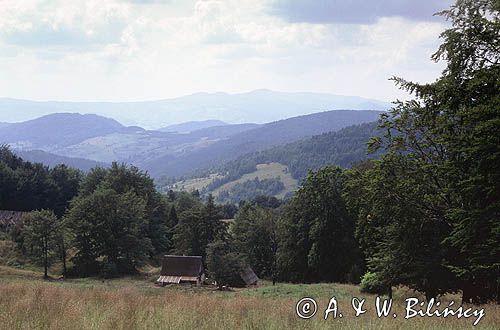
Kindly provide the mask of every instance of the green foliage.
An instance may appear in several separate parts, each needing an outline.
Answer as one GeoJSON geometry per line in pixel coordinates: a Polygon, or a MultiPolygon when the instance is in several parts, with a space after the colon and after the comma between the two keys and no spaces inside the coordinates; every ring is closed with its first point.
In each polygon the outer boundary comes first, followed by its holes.
{"type": "Polygon", "coordinates": [[[44,277],[48,278],[48,268],[54,260],[58,247],[58,242],[62,225],[53,212],[46,210],[39,211],[34,211],[24,216],[24,224],[22,231],[24,248],[26,251],[28,256],[37,264],[43,265],[44,269],[44,277]]]}
{"type": "Polygon", "coordinates": [[[389,287],[387,282],[379,273],[368,272],[363,275],[360,286],[360,291],[364,293],[371,293],[379,295],[387,293],[388,287],[389,287]]]}
{"type": "Polygon", "coordinates": [[[447,291],[462,290],[464,301],[478,303],[500,299],[500,225],[498,221],[500,214],[500,92],[500,5],[496,0],[459,0],[450,9],[440,13],[451,21],[452,26],[441,34],[443,43],[432,59],[447,61],[447,66],[442,75],[435,83],[423,85],[394,77],[397,85],[416,96],[413,101],[399,102],[391,112],[382,116],[380,124],[387,134],[371,144],[373,148],[385,147],[389,154],[364,174],[354,173],[356,183],[352,187],[350,200],[358,214],[358,236],[367,256],[369,269],[383,276],[388,276],[392,284],[404,284],[426,293],[428,298],[447,291]],[[357,195],[363,196],[367,202],[353,202],[357,195]]]}
{"type": "Polygon", "coordinates": [[[232,203],[237,203],[243,200],[251,200],[261,195],[275,195],[286,189],[283,183],[279,177],[260,180],[257,176],[255,179],[246,181],[235,185],[228,190],[224,190],[219,193],[218,198],[219,201],[226,201],[232,203]]]}
{"type": "Polygon", "coordinates": [[[213,197],[210,195],[206,204],[199,208],[195,207],[179,214],[179,223],[175,226],[173,235],[174,249],[175,253],[183,255],[193,255],[205,257],[207,246],[227,231],[226,226],[221,220],[223,217],[222,210],[220,206],[215,205],[213,197]]]}
{"type": "Polygon", "coordinates": [[[0,209],[6,210],[29,211],[43,209],[49,209],[54,211],[58,216],[62,216],[69,204],[69,202],[77,193],[82,175],[79,171],[60,165],[50,169],[42,164],[27,162],[18,157],[6,146],[0,146],[0,209]]]}
{"type": "Polygon", "coordinates": [[[276,257],[278,244],[277,229],[277,222],[278,214],[275,210],[264,208],[251,203],[244,203],[240,208],[231,227],[231,232],[233,236],[235,246],[243,258],[252,268],[259,277],[276,278],[276,257]]]}
{"type": "Polygon", "coordinates": [[[283,201],[273,196],[260,195],[256,197],[251,201],[254,204],[263,208],[267,208],[276,209],[280,207],[283,203],[283,201]]]}
{"type": "Polygon", "coordinates": [[[74,261],[77,268],[85,268],[88,264],[97,263],[97,258],[104,258],[106,262],[117,263],[121,260],[135,266],[144,258],[150,247],[150,240],[142,228],[145,214],[145,202],[131,191],[120,195],[114,190],[101,187],[89,195],[76,197],[68,214],[68,225],[74,236],[74,245],[77,250],[74,261]]]}
{"type": "Polygon", "coordinates": [[[201,224],[202,214],[200,209],[190,209],[192,210],[187,210],[179,214],[179,222],[174,228],[173,241],[175,254],[200,256],[205,253],[201,242],[202,238],[201,224]]]}
{"type": "Polygon", "coordinates": [[[346,173],[346,184],[344,190],[344,196],[351,214],[358,217],[356,236],[366,257],[369,269],[385,280],[388,286],[403,284],[432,296],[452,290],[455,284],[450,271],[441,263],[446,252],[441,245],[441,241],[446,237],[447,227],[425,208],[419,206],[423,193],[429,187],[420,185],[418,181],[421,177],[411,180],[405,176],[407,170],[414,169],[414,165],[404,161],[398,156],[387,155],[382,157],[381,161],[365,164],[346,173]]]}
{"type": "Polygon", "coordinates": [[[185,211],[203,207],[202,206],[202,203],[198,197],[196,197],[189,193],[185,192],[176,192],[175,203],[177,215],[185,211]]]}
{"type": "Polygon", "coordinates": [[[88,275],[98,271],[101,262],[115,264],[121,274],[130,272],[147,257],[166,251],[168,247],[168,229],[167,224],[168,206],[163,197],[156,192],[153,182],[147,175],[141,172],[136,168],[115,164],[109,169],[95,168],[84,180],[80,193],[72,202],[67,217],[69,227],[73,235],[73,240],[76,253],[74,260],[77,270],[88,275]]]}
{"type": "Polygon", "coordinates": [[[280,221],[280,235],[279,258],[281,277],[286,280],[297,282],[346,281],[349,273],[354,264],[360,262],[356,243],[354,239],[354,220],[348,213],[343,199],[341,195],[343,184],[342,170],[337,167],[326,167],[316,172],[311,172],[304,181],[303,185],[298,191],[287,207],[280,221]]]}
{"type": "Polygon", "coordinates": [[[233,246],[225,239],[219,238],[207,246],[207,255],[206,260],[209,276],[215,280],[220,289],[224,286],[240,286],[244,285],[240,276],[240,272],[244,266],[241,261],[240,257],[234,250],[233,246]]]}
{"type": "Polygon", "coordinates": [[[102,267],[100,272],[100,276],[103,278],[108,279],[119,277],[120,273],[116,264],[112,262],[106,262],[102,267]]]}

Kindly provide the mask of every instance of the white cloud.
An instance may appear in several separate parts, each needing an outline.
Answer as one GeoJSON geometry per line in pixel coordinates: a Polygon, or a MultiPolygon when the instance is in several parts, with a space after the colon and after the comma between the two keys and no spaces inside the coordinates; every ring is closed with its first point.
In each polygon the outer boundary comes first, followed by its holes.
{"type": "Polygon", "coordinates": [[[396,17],[379,19],[376,24],[340,25],[328,24],[290,23],[267,13],[267,0],[148,1],[140,4],[135,1],[104,0],[98,1],[18,1],[0,0],[0,86],[3,96],[36,99],[65,99],[86,100],[109,99],[147,99],[169,97],[201,91],[225,91],[232,92],[261,88],[284,90],[319,91],[357,95],[388,100],[401,95],[386,79],[395,74],[418,80],[432,80],[442,67],[429,61],[429,57],[438,45],[437,36],[444,27],[440,22],[411,21],[396,17]]]}

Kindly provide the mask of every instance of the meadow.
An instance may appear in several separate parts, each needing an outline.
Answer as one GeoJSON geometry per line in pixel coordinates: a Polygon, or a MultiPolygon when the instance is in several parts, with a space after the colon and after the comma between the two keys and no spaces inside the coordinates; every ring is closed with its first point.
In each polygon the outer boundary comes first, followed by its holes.
{"type": "Polygon", "coordinates": [[[286,166],[279,163],[274,162],[267,164],[258,164],[254,172],[245,174],[240,178],[236,180],[229,182],[214,190],[213,195],[217,197],[219,193],[224,190],[229,190],[237,184],[240,183],[258,178],[261,180],[266,179],[272,179],[278,176],[283,183],[286,188],[275,197],[282,198],[288,193],[297,189],[298,185],[297,180],[292,177],[288,170],[286,166]]]}
{"type": "MultiPolygon", "coordinates": [[[[358,286],[340,284],[279,284],[275,286],[265,282],[254,288],[221,292],[209,287],[198,288],[173,286],[162,288],[154,286],[154,274],[113,280],[79,279],[60,281],[43,281],[39,272],[0,266],[0,329],[196,329],[384,329],[470,329],[475,319],[439,318],[422,318],[404,319],[404,299],[417,294],[404,288],[397,289],[394,294],[394,311],[399,317],[377,318],[374,305],[375,295],[360,294],[358,286]],[[294,309],[298,300],[304,296],[314,297],[318,303],[318,313],[309,320],[299,319],[294,309]],[[342,318],[324,320],[322,315],[332,295],[336,297],[339,308],[343,314],[342,318]],[[367,313],[356,318],[351,305],[351,297],[366,298],[367,313]]],[[[485,316],[476,327],[482,329],[498,329],[500,325],[500,309],[499,305],[485,305],[485,316]]],[[[442,302],[460,299],[457,295],[442,297],[442,302]]]]}

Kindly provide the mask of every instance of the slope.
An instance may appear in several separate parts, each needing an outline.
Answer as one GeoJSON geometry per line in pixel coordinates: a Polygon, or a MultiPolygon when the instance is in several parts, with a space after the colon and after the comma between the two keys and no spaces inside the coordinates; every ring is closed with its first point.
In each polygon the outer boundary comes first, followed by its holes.
{"type": "Polygon", "coordinates": [[[11,124],[0,128],[0,143],[10,143],[14,148],[43,149],[51,149],[71,145],[92,137],[108,134],[121,131],[125,129],[123,125],[112,119],[90,114],[84,115],[72,113],[57,113],[24,122],[11,124]]]}
{"type": "Polygon", "coordinates": [[[331,111],[296,117],[267,124],[232,136],[228,139],[216,142],[190,153],[182,154],[174,158],[167,156],[144,162],[139,165],[147,169],[155,176],[177,176],[189,173],[195,170],[216,166],[245,154],[292,142],[315,135],[338,130],[351,125],[369,122],[376,120],[381,112],[376,111],[346,110],[331,111]]]}
{"type": "MultiPolygon", "coordinates": [[[[191,179],[185,179],[172,185],[165,178],[160,181],[160,185],[163,189],[183,187],[189,187],[188,182],[196,180],[204,185],[199,184],[196,188],[206,193],[210,192],[219,195],[221,191],[228,190],[236,184],[255,178],[264,179],[278,176],[287,189],[285,193],[293,190],[290,184],[290,179],[285,179],[289,176],[298,183],[305,177],[310,170],[316,170],[327,165],[337,165],[343,167],[349,167],[354,163],[373,158],[379,157],[381,153],[367,154],[367,143],[370,138],[381,134],[376,121],[347,127],[335,132],[329,132],[306,139],[260,151],[243,155],[232,161],[226,162],[223,166],[218,166],[193,174],[191,179]],[[277,168],[279,165],[281,169],[281,173],[276,172],[271,175],[259,175],[263,168],[277,168]]],[[[235,200],[234,196],[228,196],[225,198],[235,200]]]]}

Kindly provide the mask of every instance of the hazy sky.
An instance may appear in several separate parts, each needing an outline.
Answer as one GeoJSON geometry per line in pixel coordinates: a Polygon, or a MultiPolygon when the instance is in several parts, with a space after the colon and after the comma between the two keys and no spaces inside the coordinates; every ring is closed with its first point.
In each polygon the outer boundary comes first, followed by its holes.
{"type": "Polygon", "coordinates": [[[402,95],[387,78],[396,75],[422,82],[434,80],[442,69],[442,64],[434,64],[429,58],[439,44],[438,34],[446,27],[446,21],[431,14],[449,6],[449,0],[211,0],[204,1],[178,0],[62,0],[58,1],[16,0],[0,0],[0,96],[40,100],[138,100],[167,98],[203,91],[239,92],[262,88],[284,91],[312,91],[368,97],[389,101],[402,95]]]}

